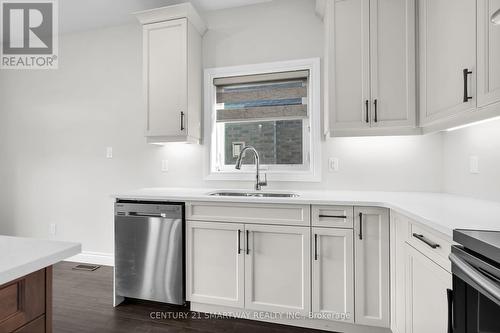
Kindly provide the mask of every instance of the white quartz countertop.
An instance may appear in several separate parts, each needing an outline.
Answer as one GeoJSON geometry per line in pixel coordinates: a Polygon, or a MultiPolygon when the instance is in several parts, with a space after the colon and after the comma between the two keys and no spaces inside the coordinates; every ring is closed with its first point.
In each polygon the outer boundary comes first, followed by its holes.
{"type": "Polygon", "coordinates": [[[27,238],[4,236],[0,235],[0,285],[1,285],[54,264],[58,262],[81,252],[81,244],[75,243],[27,238]]]}
{"type": "MultiPolygon", "coordinates": [[[[480,200],[468,197],[441,193],[411,192],[350,191],[288,191],[300,195],[295,198],[230,197],[223,197],[209,196],[209,193],[222,189],[176,188],[145,188],[112,195],[114,198],[140,200],[154,200],[183,202],[188,201],[209,201],[266,203],[307,204],[375,206],[389,208],[436,230],[451,238],[453,229],[500,230],[500,202],[480,200]]],[[[265,192],[289,192],[267,190],[265,192]]]]}

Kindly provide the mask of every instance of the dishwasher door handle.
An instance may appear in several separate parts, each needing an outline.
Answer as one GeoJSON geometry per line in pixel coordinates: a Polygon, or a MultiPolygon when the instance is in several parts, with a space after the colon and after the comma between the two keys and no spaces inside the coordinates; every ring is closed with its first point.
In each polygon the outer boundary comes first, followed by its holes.
{"type": "Polygon", "coordinates": [[[162,213],[157,214],[153,213],[143,213],[133,212],[129,212],[128,214],[129,216],[144,217],[162,218],[166,218],[166,214],[162,213]]]}

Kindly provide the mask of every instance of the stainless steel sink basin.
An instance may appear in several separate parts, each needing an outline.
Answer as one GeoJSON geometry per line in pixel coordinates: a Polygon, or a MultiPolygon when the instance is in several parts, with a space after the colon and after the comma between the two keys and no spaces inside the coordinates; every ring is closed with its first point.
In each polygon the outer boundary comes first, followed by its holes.
{"type": "Polygon", "coordinates": [[[217,191],[215,192],[209,193],[210,196],[215,196],[238,197],[260,197],[283,198],[292,198],[299,197],[299,195],[294,193],[282,193],[260,192],[248,192],[226,191],[217,191]]]}

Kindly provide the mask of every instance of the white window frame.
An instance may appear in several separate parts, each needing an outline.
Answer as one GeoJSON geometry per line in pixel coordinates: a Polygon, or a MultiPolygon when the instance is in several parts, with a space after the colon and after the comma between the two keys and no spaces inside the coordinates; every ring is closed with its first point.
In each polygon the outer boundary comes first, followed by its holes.
{"type": "Polygon", "coordinates": [[[204,180],[228,180],[253,181],[255,177],[255,165],[244,165],[240,171],[233,168],[217,168],[219,158],[224,156],[217,156],[217,143],[221,137],[217,138],[216,105],[216,87],[213,82],[216,78],[284,72],[302,70],[309,70],[308,89],[308,111],[309,127],[303,126],[303,146],[305,151],[304,158],[309,159],[309,165],[306,169],[303,165],[289,165],[288,170],[286,165],[261,165],[261,170],[266,173],[269,181],[321,181],[321,86],[320,59],[316,58],[257,64],[204,69],[204,141],[207,145],[204,161],[204,180]]]}

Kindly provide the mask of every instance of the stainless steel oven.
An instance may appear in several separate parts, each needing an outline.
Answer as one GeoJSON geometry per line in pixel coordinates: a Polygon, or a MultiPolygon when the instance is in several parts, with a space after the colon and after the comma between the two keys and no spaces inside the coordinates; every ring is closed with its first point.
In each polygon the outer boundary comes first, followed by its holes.
{"type": "Polygon", "coordinates": [[[453,245],[450,260],[452,264],[453,282],[453,290],[449,295],[449,333],[500,333],[500,232],[494,231],[460,230],[454,230],[453,240],[461,245],[453,245]]]}

